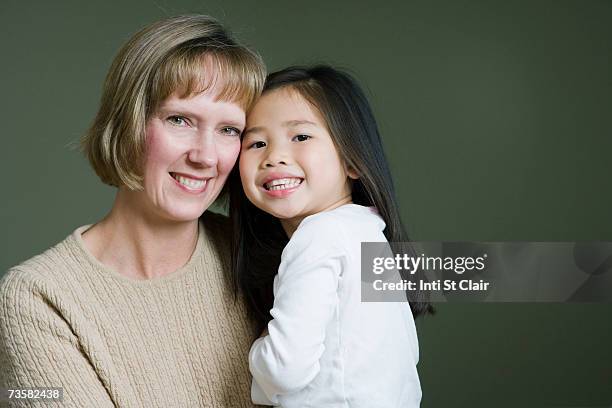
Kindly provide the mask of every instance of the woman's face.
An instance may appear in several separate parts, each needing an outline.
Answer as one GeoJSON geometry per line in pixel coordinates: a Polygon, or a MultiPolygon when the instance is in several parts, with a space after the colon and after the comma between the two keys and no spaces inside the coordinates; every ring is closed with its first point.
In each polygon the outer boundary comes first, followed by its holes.
{"type": "Polygon", "coordinates": [[[214,88],[187,98],[179,98],[175,93],[165,100],[147,122],[146,129],[146,153],[144,167],[144,189],[139,195],[140,204],[149,207],[150,212],[168,220],[179,221],[189,221],[197,219],[213,202],[219,194],[237,158],[240,148],[240,135],[245,125],[245,113],[243,108],[235,103],[216,100],[216,92],[214,88]]]}

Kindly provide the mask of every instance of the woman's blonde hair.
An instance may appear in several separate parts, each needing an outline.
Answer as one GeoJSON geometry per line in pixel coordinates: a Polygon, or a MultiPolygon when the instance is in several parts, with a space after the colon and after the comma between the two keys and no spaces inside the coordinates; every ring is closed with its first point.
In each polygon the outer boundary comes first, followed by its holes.
{"type": "Polygon", "coordinates": [[[218,91],[217,99],[239,104],[248,112],[261,92],[265,78],[265,67],[260,56],[246,47],[237,43],[217,20],[205,15],[187,15],[167,19],[151,24],[137,33],[124,45],[115,58],[105,80],[99,111],[91,127],[80,143],[82,148],[98,176],[106,184],[126,187],[133,190],[142,190],[142,179],[141,168],[146,147],[145,140],[146,122],[164,100],[176,92],[181,97],[186,97],[215,87],[218,91]]]}

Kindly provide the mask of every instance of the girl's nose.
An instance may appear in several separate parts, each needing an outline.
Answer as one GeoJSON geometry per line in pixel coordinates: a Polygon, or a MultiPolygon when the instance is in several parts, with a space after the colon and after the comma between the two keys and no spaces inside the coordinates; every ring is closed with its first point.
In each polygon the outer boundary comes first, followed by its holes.
{"type": "Polygon", "coordinates": [[[266,167],[274,167],[280,165],[287,165],[289,161],[286,153],[282,148],[277,147],[275,148],[270,148],[267,156],[263,164],[266,167]]]}
{"type": "Polygon", "coordinates": [[[286,161],[282,160],[274,161],[266,160],[265,165],[265,167],[274,167],[277,165],[286,165],[287,163],[286,161]]]}

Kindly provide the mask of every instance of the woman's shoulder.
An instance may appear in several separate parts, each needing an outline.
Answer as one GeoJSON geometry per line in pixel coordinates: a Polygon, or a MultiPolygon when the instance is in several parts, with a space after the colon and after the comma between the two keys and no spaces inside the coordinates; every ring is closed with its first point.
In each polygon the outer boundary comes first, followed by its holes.
{"type": "Polygon", "coordinates": [[[68,237],[45,251],[26,260],[8,270],[0,279],[0,312],[5,316],[30,316],[33,309],[42,310],[46,309],[41,306],[47,302],[52,302],[54,298],[60,296],[62,283],[70,279],[71,263],[75,263],[75,257],[71,250],[68,237]]]}
{"type": "Polygon", "coordinates": [[[41,297],[41,294],[48,285],[44,275],[27,266],[29,260],[10,269],[4,274],[0,280],[0,312],[4,316],[16,316],[37,299],[41,297]]]}
{"type": "Polygon", "coordinates": [[[76,261],[76,257],[74,252],[73,233],[63,240],[44,251],[10,268],[0,280],[0,293],[8,290],[7,286],[18,285],[25,285],[32,286],[36,284],[41,285],[57,282],[67,278],[68,271],[71,270],[70,265],[76,261]]]}

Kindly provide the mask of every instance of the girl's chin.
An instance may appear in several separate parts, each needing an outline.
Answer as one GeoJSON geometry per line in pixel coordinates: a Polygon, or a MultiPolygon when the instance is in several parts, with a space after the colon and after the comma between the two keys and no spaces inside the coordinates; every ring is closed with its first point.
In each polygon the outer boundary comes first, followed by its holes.
{"type": "Polygon", "coordinates": [[[302,205],[295,205],[300,204],[299,200],[270,200],[266,199],[264,200],[252,200],[251,202],[262,211],[275,217],[281,220],[290,220],[296,218],[302,218],[305,211],[302,205]]]}
{"type": "Polygon", "coordinates": [[[303,213],[299,211],[278,211],[276,212],[268,212],[280,220],[286,222],[292,222],[297,219],[301,219],[305,216],[301,214],[303,213]]]}

